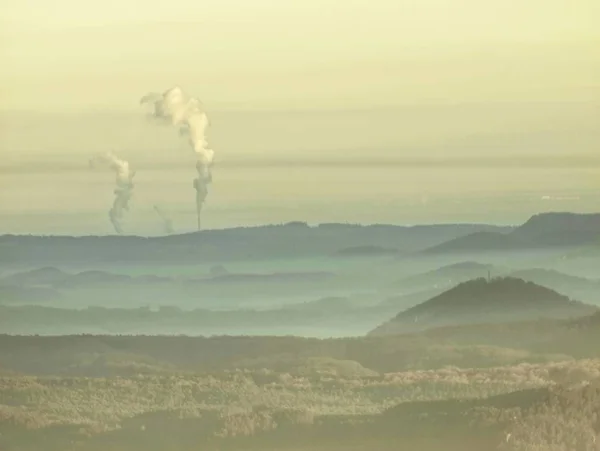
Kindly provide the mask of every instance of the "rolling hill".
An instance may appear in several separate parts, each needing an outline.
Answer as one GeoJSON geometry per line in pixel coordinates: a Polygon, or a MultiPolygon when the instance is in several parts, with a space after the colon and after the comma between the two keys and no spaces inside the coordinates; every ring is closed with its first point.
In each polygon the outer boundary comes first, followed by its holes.
{"type": "Polygon", "coordinates": [[[497,274],[506,272],[506,270],[490,264],[486,264],[473,261],[464,261],[444,266],[424,273],[411,276],[401,279],[394,284],[395,287],[409,289],[414,289],[435,288],[467,281],[471,279],[482,277],[486,277],[490,274],[497,274]]]}
{"type": "Polygon", "coordinates": [[[572,300],[551,289],[518,278],[505,277],[488,280],[481,278],[462,283],[439,295],[400,313],[396,317],[372,331],[372,335],[392,334],[414,332],[437,327],[479,323],[492,323],[535,319],[540,318],[563,318],[583,316],[598,311],[596,307],[572,300]]]}
{"type": "Polygon", "coordinates": [[[0,303],[7,305],[50,305],[58,301],[54,306],[82,308],[95,305],[109,307],[121,306],[136,307],[147,305],[175,305],[185,306],[189,309],[208,307],[230,309],[239,301],[245,308],[252,308],[252,302],[274,302],[286,297],[293,300],[297,298],[315,297],[320,294],[329,295],[337,293],[343,284],[336,273],[327,271],[291,271],[243,273],[214,273],[166,276],[146,275],[133,276],[98,270],[89,270],[77,272],[68,272],[52,267],[47,267],[7,275],[0,279],[0,303]]]}
{"type": "Polygon", "coordinates": [[[572,298],[583,300],[588,303],[596,305],[600,305],[600,280],[567,274],[553,269],[537,268],[531,268],[515,271],[510,273],[510,277],[516,277],[542,285],[564,294],[572,298]]]}
{"type": "Polygon", "coordinates": [[[600,280],[566,274],[558,270],[540,267],[534,267],[514,270],[504,266],[480,263],[473,261],[463,261],[438,268],[433,270],[403,278],[393,283],[391,287],[405,291],[418,291],[436,289],[445,289],[462,282],[481,277],[495,276],[505,276],[517,278],[536,283],[559,292],[571,298],[583,300],[594,305],[600,304],[600,280]]]}
{"type": "Polygon", "coordinates": [[[468,235],[459,237],[429,248],[423,251],[426,254],[459,253],[472,253],[490,251],[510,251],[528,249],[555,248],[560,247],[572,247],[592,244],[596,245],[600,244],[600,214],[552,213],[536,214],[522,225],[507,233],[499,233],[495,231],[478,231],[468,235]]]}
{"type": "Polygon", "coordinates": [[[599,281],[577,276],[570,275],[555,270],[542,268],[532,268],[528,269],[524,269],[511,272],[509,276],[526,280],[558,290],[555,286],[568,286],[593,289],[600,289],[600,285],[599,281]]]}
{"type": "Polygon", "coordinates": [[[289,223],[291,224],[201,231],[201,232],[150,238],[135,236],[22,236],[8,235],[0,236],[0,265],[16,265],[21,264],[50,265],[118,262],[122,263],[145,262],[222,262],[236,260],[247,260],[331,255],[335,253],[358,245],[365,249],[394,248],[401,252],[416,252],[474,232],[507,232],[513,228],[489,225],[467,224],[429,225],[416,226],[328,224],[310,226],[305,223],[289,223]]]}
{"type": "Polygon", "coordinates": [[[385,256],[398,254],[399,252],[397,249],[384,247],[380,246],[366,245],[364,246],[354,246],[345,248],[338,251],[334,253],[334,256],[345,257],[353,257],[376,256],[385,256]]]}

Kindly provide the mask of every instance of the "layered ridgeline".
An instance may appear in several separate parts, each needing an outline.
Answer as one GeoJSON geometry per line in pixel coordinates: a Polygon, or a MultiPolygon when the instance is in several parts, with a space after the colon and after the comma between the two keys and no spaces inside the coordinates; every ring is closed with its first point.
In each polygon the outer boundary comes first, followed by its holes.
{"type": "Polygon", "coordinates": [[[423,252],[427,254],[465,253],[497,251],[512,251],[525,249],[564,248],[591,245],[600,246],[600,214],[584,214],[553,212],[535,215],[523,224],[509,233],[498,233],[494,231],[478,231],[466,236],[462,236],[439,245],[433,246],[423,252]]]}
{"type": "Polygon", "coordinates": [[[83,308],[90,306],[116,307],[177,306],[190,309],[214,307],[220,309],[239,307],[250,308],[257,304],[282,303],[281,298],[291,298],[295,295],[312,299],[328,293],[335,293],[343,282],[335,273],[328,271],[290,271],[251,273],[242,272],[230,273],[225,267],[214,266],[210,268],[194,268],[187,273],[164,275],[145,274],[141,275],[128,275],[99,270],[69,272],[53,267],[46,267],[0,276],[0,305],[22,306],[27,305],[43,305],[48,307],[83,308]]]}
{"type": "MultiPolygon", "coordinates": [[[[390,290],[401,290],[405,292],[409,292],[438,289],[440,293],[458,284],[473,279],[492,276],[501,276],[517,278],[532,282],[554,290],[571,298],[583,300],[594,305],[600,304],[600,278],[577,276],[553,269],[538,267],[515,269],[501,265],[480,263],[476,261],[460,261],[426,272],[399,278],[391,283],[390,290]]],[[[577,269],[569,268],[568,262],[563,268],[577,273],[577,269]]],[[[508,263],[520,264],[516,258],[508,263]]],[[[559,260],[565,263],[566,259],[561,256],[559,260]]],[[[592,270],[593,267],[591,263],[588,269],[592,270]]],[[[502,263],[507,263],[505,258],[502,263]]],[[[552,265],[552,261],[546,263],[552,265]]]]}
{"type": "Polygon", "coordinates": [[[347,254],[367,256],[392,254],[396,252],[418,252],[456,238],[470,235],[476,232],[496,232],[500,234],[509,232],[514,228],[490,225],[468,224],[452,224],[405,226],[385,225],[322,224],[311,226],[303,222],[292,222],[286,224],[231,228],[157,237],[125,236],[36,236],[8,235],[0,236],[0,265],[6,266],[25,265],[46,266],[62,264],[78,264],[114,262],[157,262],[208,262],[316,256],[339,257],[346,258],[347,254]]]}
{"type": "Polygon", "coordinates": [[[0,236],[0,265],[27,265],[82,264],[87,263],[157,261],[163,262],[222,261],[317,256],[341,257],[356,256],[392,256],[396,254],[419,254],[426,256],[445,254],[474,254],[496,252],[572,248],[580,253],[585,246],[588,252],[595,253],[600,247],[600,214],[546,213],[534,216],[518,228],[476,224],[448,224],[405,226],[382,225],[322,224],[313,227],[303,222],[254,227],[243,227],[158,237],[122,236],[22,236],[8,235],[0,236]]]}
{"type": "Polygon", "coordinates": [[[399,313],[396,317],[373,330],[372,335],[407,333],[438,327],[480,323],[495,323],[546,318],[565,318],[582,316],[596,312],[598,308],[569,298],[553,290],[537,284],[513,277],[503,277],[491,279],[480,278],[461,283],[450,289],[424,302],[399,313]]]}

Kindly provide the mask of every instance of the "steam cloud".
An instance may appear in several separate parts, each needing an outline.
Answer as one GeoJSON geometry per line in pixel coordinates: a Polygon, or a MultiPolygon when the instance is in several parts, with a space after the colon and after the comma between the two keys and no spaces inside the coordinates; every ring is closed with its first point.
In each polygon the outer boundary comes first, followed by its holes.
{"type": "Polygon", "coordinates": [[[116,232],[121,234],[123,231],[121,222],[125,211],[129,211],[129,202],[133,193],[133,178],[136,171],[131,171],[128,162],[120,159],[111,152],[107,152],[90,160],[90,165],[93,169],[96,164],[107,164],[116,174],[116,187],[114,191],[115,197],[112,207],[109,211],[109,218],[116,232]]]}
{"type": "Polygon", "coordinates": [[[178,127],[180,135],[187,135],[190,144],[196,156],[196,168],[198,175],[193,182],[193,186],[196,191],[196,206],[198,231],[201,227],[201,210],[208,194],[208,186],[212,181],[212,175],[211,170],[214,157],[214,151],[208,147],[206,139],[206,130],[209,124],[208,117],[202,108],[202,104],[198,99],[188,96],[181,88],[176,86],[162,93],[149,93],[140,100],[140,104],[154,104],[153,117],[166,122],[170,121],[172,125],[178,127]]]}
{"type": "Polygon", "coordinates": [[[172,220],[156,205],[154,205],[154,209],[163,222],[164,232],[168,234],[172,234],[174,231],[172,220]]]}

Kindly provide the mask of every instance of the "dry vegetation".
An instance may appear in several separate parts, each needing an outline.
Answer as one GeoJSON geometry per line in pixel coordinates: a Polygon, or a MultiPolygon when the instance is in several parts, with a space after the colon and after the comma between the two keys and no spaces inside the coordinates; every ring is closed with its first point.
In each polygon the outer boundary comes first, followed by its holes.
{"type": "MultiPolygon", "coordinates": [[[[587,383],[600,379],[600,359],[566,360],[562,362],[532,363],[476,369],[449,366],[433,370],[378,372],[351,361],[320,357],[284,361],[279,368],[255,368],[206,372],[181,371],[172,366],[147,362],[133,366],[146,374],[119,376],[110,371],[110,359],[104,358],[104,369],[96,365],[96,377],[6,374],[0,377],[0,450],[92,450],[97,451],[257,449],[323,450],[360,449],[396,449],[391,445],[400,441],[423,450],[446,449],[476,450],[480,446],[514,450],[597,450],[595,440],[599,433],[600,397],[598,387],[587,383]],[[439,442],[428,440],[433,435],[447,443],[444,449],[439,442]],[[367,437],[377,437],[376,443],[367,437]]],[[[116,363],[127,359],[122,354],[116,363]]]]}
{"type": "Polygon", "coordinates": [[[433,330],[421,334],[327,340],[286,337],[227,337],[83,336],[39,337],[0,336],[0,451],[198,451],[249,450],[329,451],[366,450],[473,451],[500,449],[506,451],[600,451],[600,318],[597,314],[586,319],[469,326],[433,330]]]}

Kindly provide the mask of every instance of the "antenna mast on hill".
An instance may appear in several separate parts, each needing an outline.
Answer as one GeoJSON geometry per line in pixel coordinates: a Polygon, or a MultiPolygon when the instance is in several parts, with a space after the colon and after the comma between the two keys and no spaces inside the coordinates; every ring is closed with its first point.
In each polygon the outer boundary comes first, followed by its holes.
{"type": "Polygon", "coordinates": [[[491,272],[488,268],[488,275],[487,277],[489,283],[491,280],[491,272]]]}

